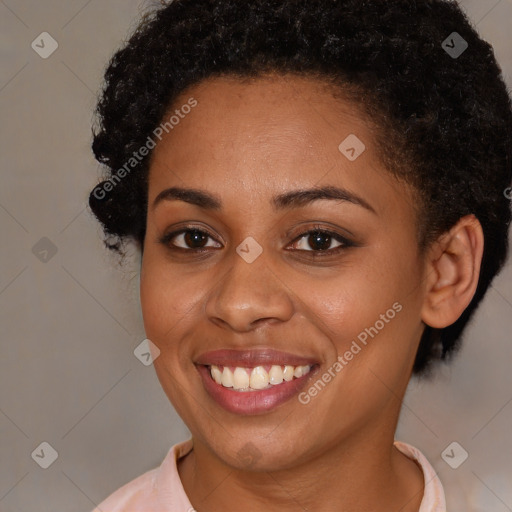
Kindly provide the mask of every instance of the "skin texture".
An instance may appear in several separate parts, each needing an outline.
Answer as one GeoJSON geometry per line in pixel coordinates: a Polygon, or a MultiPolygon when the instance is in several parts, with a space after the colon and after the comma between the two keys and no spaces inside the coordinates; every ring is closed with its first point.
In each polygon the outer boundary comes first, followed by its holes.
{"type": "MultiPolygon", "coordinates": [[[[412,193],[381,166],[371,135],[376,128],[351,104],[333,96],[323,83],[293,76],[269,77],[246,83],[233,78],[213,78],[192,87],[173,103],[176,109],[192,95],[199,103],[154,149],[149,173],[148,214],[141,273],[141,299],[146,335],[162,351],[153,364],[164,390],[192,433],[195,449],[179,463],[180,477],[196,511],[238,511],[240,503],[251,503],[252,511],[320,510],[417,512],[423,493],[423,478],[419,467],[392,446],[399,412],[425,322],[438,328],[453,323],[468,304],[476,288],[483,247],[482,227],[472,215],[464,218],[424,254],[418,252],[412,193]],[[373,325],[396,301],[403,307],[318,395],[304,406],[295,397],[268,413],[246,417],[225,411],[207,395],[193,361],[209,350],[269,347],[318,360],[320,367],[310,378],[315,381],[346,351],[361,332],[373,325]],[[270,201],[275,195],[297,189],[327,185],[342,187],[363,198],[375,212],[347,201],[321,199],[300,207],[274,210],[270,201]],[[173,250],[159,241],[164,234],[190,226],[210,232],[205,254],[173,250]],[[154,208],[155,197],[169,187],[199,188],[217,196],[223,203],[219,210],[207,210],[183,201],[162,201],[154,208]],[[334,255],[311,257],[315,248],[304,234],[315,227],[336,232],[357,244],[334,255]],[[367,148],[355,161],[349,161],[337,147],[350,134],[356,134],[367,148]],[[250,235],[264,250],[254,262],[248,263],[234,250],[250,235]],[[247,450],[256,454],[248,465],[247,450]]],[[[180,234],[172,240],[178,247],[188,247],[180,234]]],[[[340,244],[334,239],[326,244],[331,249],[340,244]]]]}

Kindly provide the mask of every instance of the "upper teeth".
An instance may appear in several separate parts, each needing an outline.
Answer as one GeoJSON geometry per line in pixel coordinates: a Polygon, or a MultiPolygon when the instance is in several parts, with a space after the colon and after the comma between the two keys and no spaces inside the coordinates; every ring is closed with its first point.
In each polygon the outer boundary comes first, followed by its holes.
{"type": "Polygon", "coordinates": [[[221,370],[218,366],[212,365],[210,371],[212,377],[216,383],[229,388],[242,391],[259,390],[267,388],[271,386],[280,384],[284,381],[291,381],[294,377],[297,378],[307,374],[311,369],[311,365],[297,366],[284,365],[286,366],[273,365],[268,372],[263,366],[258,366],[253,368],[235,367],[233,372],[229,367],[225,367],[221,370]]]}

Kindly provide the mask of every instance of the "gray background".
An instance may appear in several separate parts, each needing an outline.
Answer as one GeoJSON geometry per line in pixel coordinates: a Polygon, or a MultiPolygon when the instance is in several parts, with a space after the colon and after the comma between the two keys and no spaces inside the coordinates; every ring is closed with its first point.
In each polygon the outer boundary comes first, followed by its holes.
{"type": "MultiPolygon", "coordinates": [[[[106,61],[132,29],[150,3],[136,0],[46,0],[0,0],[1,49],[0,106],[2,112],[0,218],[2,230],[0,284],[0,314],[2,334],[0,369],[0,508],[1,512],[89,511],[116,488],[159,464],[172,444],[188,437],[188,432],[169,404],[150,366],[146,368],[132,352],[145,337],[138,305],[137,256],[130,258],[122,270],[102,246],[99,227],[85,207],[88,193],[101,172],[90,151],[92,114],[106,61]],[[41,58],[30,45],[45,30],[60,44],[56,52],[47,59],[41,58]],[[45,440],[58,452],[58,459],[47,469],[42,469],[30,455],[45,440]],[[32,250],[37,243],[50,250],[44,263],[32,250]]],[[[512,356],[510,337],[512,322],[512,268],[510,262],[492,286],[467,336],[463,350],[452,366],[439,368],[434,381],[412,381],[404,405],[397,438],[419,447],[438,471],[446,491],[450,512],[512,512],[512,372],[508,369],[512,356]],[[440,455],[452,441],[457,441],[470,455],[458,469],[452,469],[440,455]]],[[[508,84],[512,84],[512,0],[466,0],[461,3],[485,39],[492,43],[508,84]]]]}

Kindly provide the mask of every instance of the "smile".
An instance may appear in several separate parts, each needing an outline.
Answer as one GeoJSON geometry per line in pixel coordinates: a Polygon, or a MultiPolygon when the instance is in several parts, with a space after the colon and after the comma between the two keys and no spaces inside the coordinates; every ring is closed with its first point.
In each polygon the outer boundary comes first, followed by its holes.
{"type": "Polygon", "coordinates": [[[226,388],[231,388],[236,391],[247,392],[262,390],[281,385],[284,382],[288,382],[306,375],[311,371],[312,365],[302,365],[298,366],[286,365],[275,365],[257,366],[253,368],[241,367],[232,367],[212,365],[210,368],[210,375],[216,383],[226,388]]]}
{"type": "Polygon", "coordinates": [[[313,355],[300,355],[276,350],[265,347],[254,347],[242,350],[224,349],[206,352],[195,358],[194,362],[208,397],[217,405],[225,410],[238,415],[251,415],[268,414],[288,402],[293,406],[292,398],[297,397],[312,376],[319,371],[320,365],[317,357],[313,355]]]}

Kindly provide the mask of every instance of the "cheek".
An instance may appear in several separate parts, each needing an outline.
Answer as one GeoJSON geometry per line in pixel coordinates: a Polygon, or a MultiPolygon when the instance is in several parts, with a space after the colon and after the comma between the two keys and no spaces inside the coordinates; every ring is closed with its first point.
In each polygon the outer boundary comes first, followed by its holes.
{"type": "Polygon", "coordinates": [[[407,284],[411,278],[389,264],[382,258],[369,261],[369,258],[361,259],[357,265],[342,267],[329,278],[317,279],[313,277],[302,285],[300,293],[304,302],[311,311],[312,316],[316,318],[334,333],[338,332],[353,336],[354,330],[361,329],[372,324],[396,302],[402,300],[407,293],[407,284]]]}
{"type": "Polygon", "coordinates": [[[199,288],[194,286],[193,282],[180,276],[180,272],[170,271],[168,265],[150,251],[144,253],[141,271],[140,286],[140,297],[142,313],[147,336],[158,345],[162,345],[170,336],[172,332],[193,308],[194,304],[198,299],[199,288]]]}
{"type": "Polygon", "coordinates": [[[378,367],[392,359],[399,366],[411,357],[410,351],[415,349],[414,341],[420,333],[421,323],[420,319],[421,299],[421,270],[413,257],[406,259],[389,250],[379,252],[378,257],[369,255],[364,264],[361,259],[357,266],[343,269],[329,280],[324,281],[319,288],[318,283],[311,281],[303,290],[303,298],[310,308],[312,316],[325,334],[329,337],[332,347],[338,355],[342,355],[352,348],[354,340],[363,350],[357,355],[357,359],[378,367]]]}

